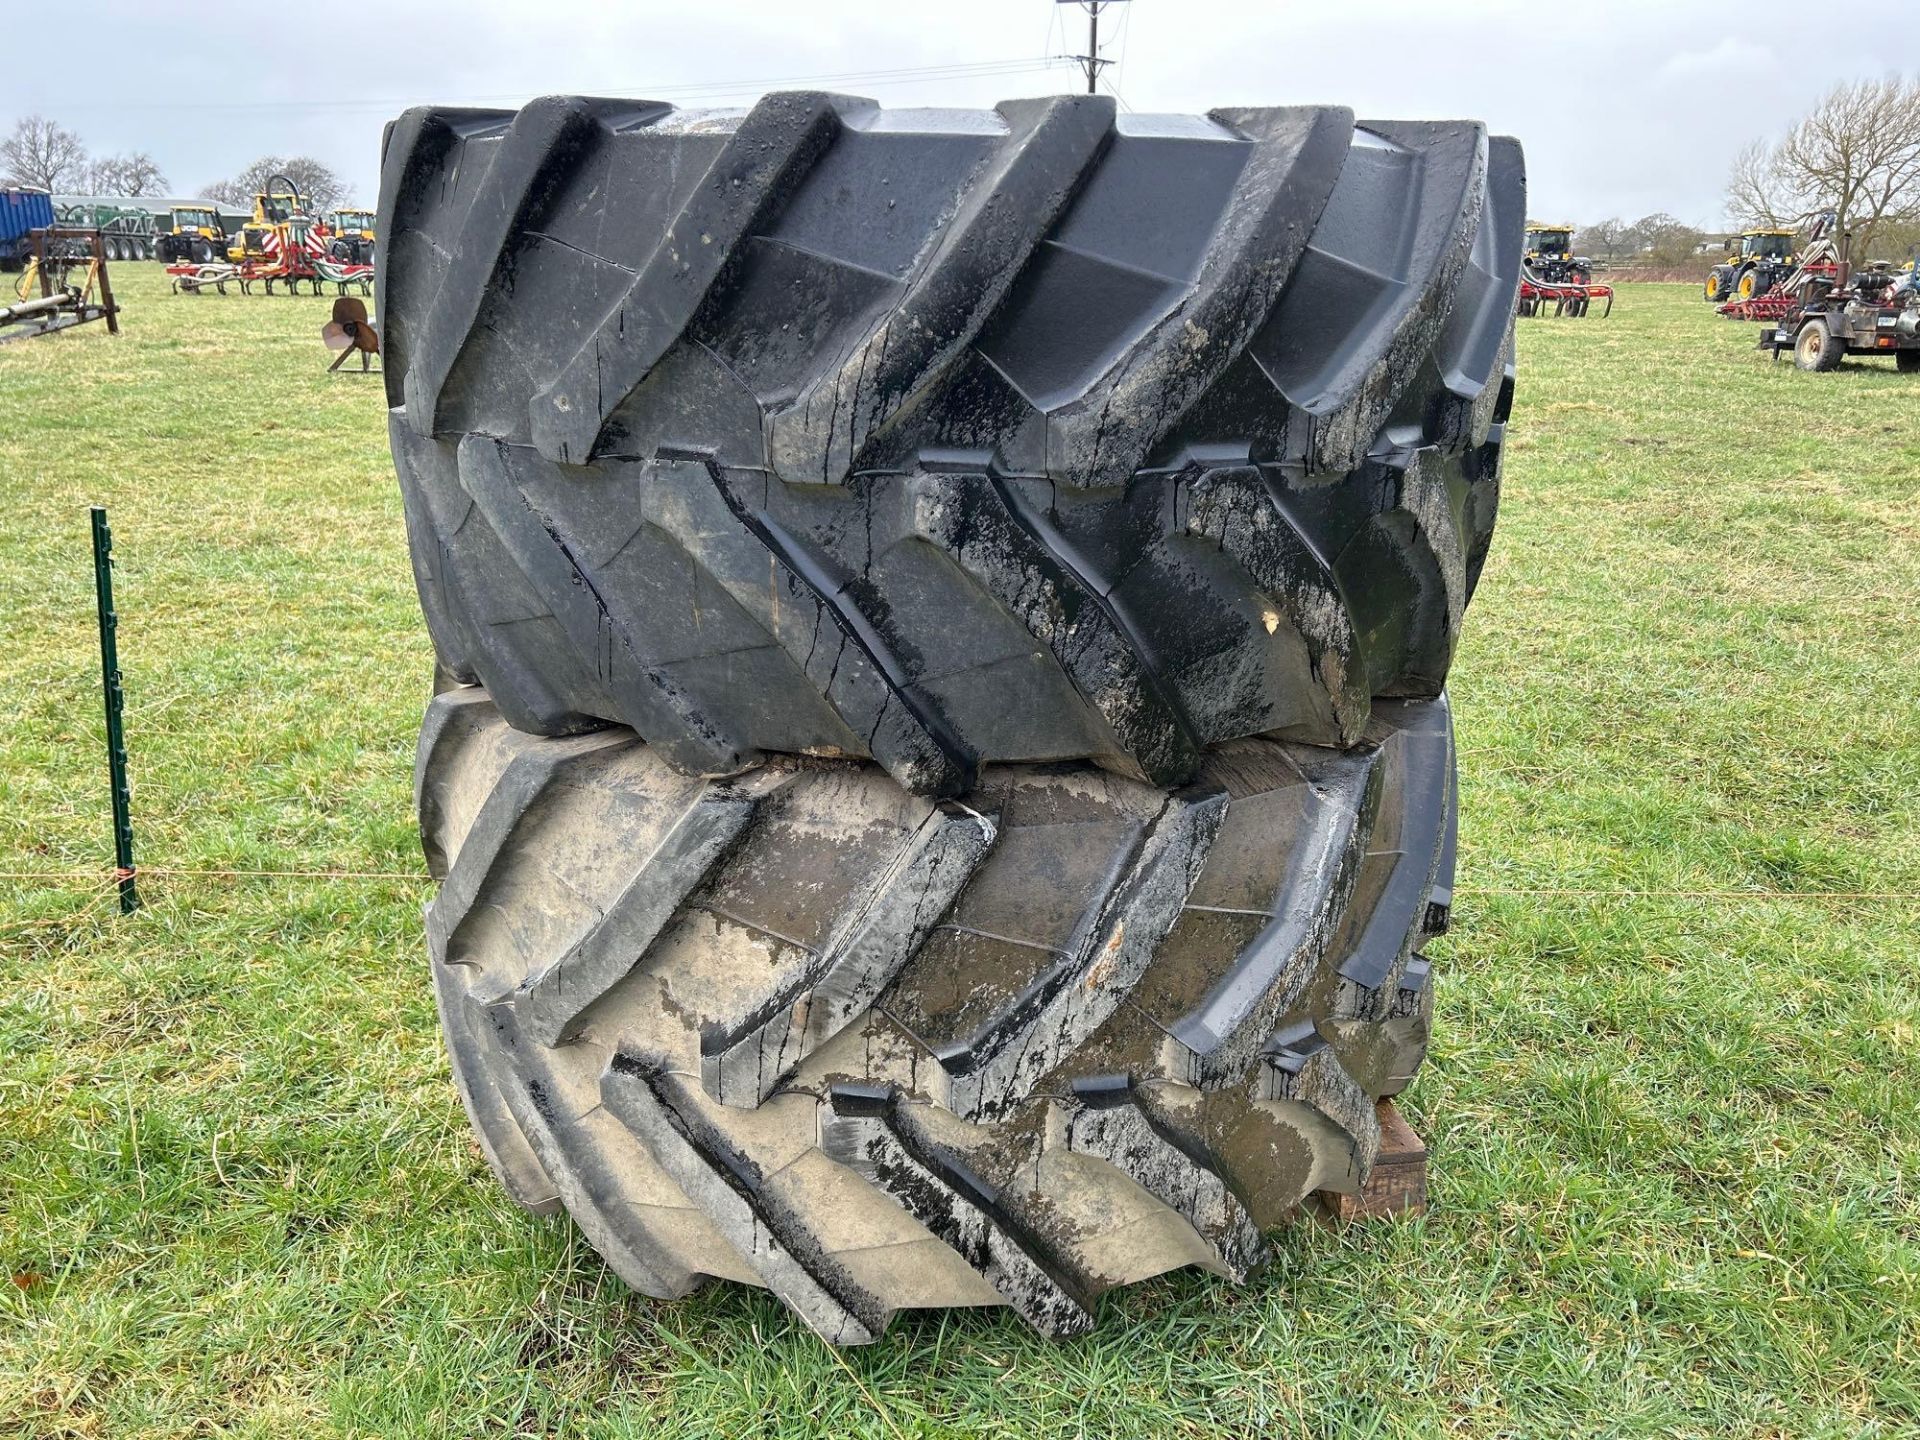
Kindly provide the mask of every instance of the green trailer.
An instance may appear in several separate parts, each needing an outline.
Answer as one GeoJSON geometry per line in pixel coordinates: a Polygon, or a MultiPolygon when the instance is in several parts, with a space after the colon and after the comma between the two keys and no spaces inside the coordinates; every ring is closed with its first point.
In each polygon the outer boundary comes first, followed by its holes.
{"type": "Polygon", "coordinates": [[[157,240],[166,228],[164,207],[158,197],[55,195],[52,200],[59,225],[100,230],[108,261],[114,262],[157,258],[157,240]]]}

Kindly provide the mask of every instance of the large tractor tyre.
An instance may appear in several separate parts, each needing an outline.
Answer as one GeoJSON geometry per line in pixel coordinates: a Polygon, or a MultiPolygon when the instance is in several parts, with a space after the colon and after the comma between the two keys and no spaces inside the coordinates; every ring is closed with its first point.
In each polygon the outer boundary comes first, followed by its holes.
{"type": "Polygon", "coordinates": [[[215,247],[205,238],[192,242],[191,253],[193,261],[198,264],[212,264],[216,258],[215,247]]]}
{"type": "Polygon", "coordinates": [[[1724,269],[1716,267],[1707,275],[1703,288],[1703,298],[1709,303],[1722,303],[1728,299],[1731,289],[1728,273],[1724,269]]]}
{"type": "Polygon", "coordinates": [[[1734,297],[1742,301],[1749,300],[1766,293],[1771,287],[1767,274],[1759,267],[1755,266],[1742,271],[1734,285],[1734,297]]]}
{"type": "Polygon", "coordinates": [[[1346,746],[1364,734],[1373,700],[1437,696],[1489,541],[1511,385],[1511,328],[1526,206],[1519,146],[1466,123],[1362,123],[1338,108],[1223,110],[1204,118],[1116,116],[1107,96],[1012,101],[991,112],[887,111],[836,95],[783,93],[738,116],[685,115],[649,102],[548,98],[519,111],[409,111],[384,139],[379,289],[392,435],[421,597],[444,672],[485,686],[511,725],[553,737],[624,723],[686,773],[732,773],[773,752],[872,759],[914,794],[964,794],[992,763],[1088,761],[1161,787],[1187,783],[1208,746],[1251,734],[1346,746]]]}
{"type": "Polygon", "coordinates": [[[1795,341],[1795,364],[1800,370],[1812,372],[1829,372],[1837,369],[1845,358],[1847,348],[1845,340],[1835,335],[1823,320],[1811,319],[1800,328],[1795,341]]]}
{"type": "Polygon", "coordinates": [[[1375,1102],[1405,1086],[1424,1052],[1433,996],[1422,942],[1446,928],[1454,858],[1455,786],[1446,700],[1376,704],[1360,744],[1346,752],[1253,738],[1211,750],[1189,786],[1169,793],[1091,766],[995,766],[960,800],[922,799],[867,762],[778,757],[726,778],[692,778],[625,728],[547,739],[511,728],[482,688],[454,687],[432,702],[419,745],[420,831],[439,892],[426,913],[433,977],[459,1090],[493,1170],[517,1202],[539,1213],[564,1207],[607,1262],[639,1292],[675,1298],[715,1277],[768,1287],[832,1343],[872,1340],[901,1308],[1005,1304],[1048,1335],[1085,1331],[1103,1291],[1188,1265],[1240,1280],[1267,1254],[1267,1229],[1365,1181],[1381,1140],[1375,1102]]]}

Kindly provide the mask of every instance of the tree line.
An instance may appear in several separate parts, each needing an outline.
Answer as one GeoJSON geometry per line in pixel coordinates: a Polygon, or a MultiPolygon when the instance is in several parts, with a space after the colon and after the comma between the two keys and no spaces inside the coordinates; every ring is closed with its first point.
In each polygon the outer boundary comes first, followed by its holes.
{"type": "MultiPolygon", "coordinates": [[[[60,193],[146,197],[170,193],[170,180],[146,151],[93,156],[78,133],[37,114],[18,119],[11,133],[0,141],[0,186],[25,186],[60,193]]],[[[316,212],[325,212],[347,197],[347,186],[335,170],[311,156],[266,155],[254,161],[233,176],[203,185],[194,194],[226,205],[249,208],[253,194],[265,191],[268,177],[277,174],[291,179],[316,212]]]]}
{"type": "Polygon", "coordinates": [[[1743,226],[1792,227],[1829,208],[1837,212],[1841,228],[1852,230],[1856,257],[1903,258],[1920,236],[1920,78],[1894,76],[1836,86],[1777,140],[1754,139],[1735,158],[1726,188],[1727,214],[1743,226]]]}
{"type": "MultiPolygon", "coordinates": [[[[1754,139],[1736,155],[1725,190],[1726,215],[1733,229],[1803,229],[1823,211],[1836,210],[1842,226],[1852,230],[1854,257],[1905,260],[1920,241],[1920,79],[1894,77],[1837,85],[1777,140],[1754,139]]],[[[1667,268],[1691,265],[1711,235],[1662,211],[1631,222],[1610,218],[1576,227],[1574,246],[1579,253],[1609,264],[1631,263],[1667,268]]]]}

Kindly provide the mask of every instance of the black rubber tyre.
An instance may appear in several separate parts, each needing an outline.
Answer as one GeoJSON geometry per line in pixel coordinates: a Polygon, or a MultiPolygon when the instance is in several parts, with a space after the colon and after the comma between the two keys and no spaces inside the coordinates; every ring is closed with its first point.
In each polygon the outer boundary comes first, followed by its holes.
{"type": "Polygon", "coordinates": [[[1810,319],[1802,325],[1795,338],[1795,364],[1800,370],[1814,372],[1829,372],[1837,369],[1845,358],[1847,350],[1845,341],[1833,335],[1826,323],[1818,319],[1810,319]]]}
{"type": "Polygon", "coordinates": [[[518,112],[413,110],[389,128],[384,147],[379,295],[393,442],[423,606],[445,672],[486,686],[513,726],[551,736],[622,722],[687,773],[732,773],[774,752],[872,758],[915,794],[964,794],[991,763],[1083,760],[1166,787],[1191,779],[1207,746],[1252,734],[1346,746],[1363,734],[1373,698],[1437,696],[1491,535],[1512,369],[1511,327],[1526,205],[1519,147],[1465,123],[1373,123],[1334,108],[1222,111],[1205,118],[1117,118],[1106,96],[1008,102],[992,113],[884,112],[846,97],[787,93],[734,117],[686,116],[649,102],[547,99],[518,112]]]}
{"type": "Polygon", "coordinates": [[[1378,704],[1361,745],[1346,752],[1261,740],[1232,741],[1209,754],[1191,787],[1170,793],[1088,766],[996,766],[962,802],[918,799],[868,763],[780,758],[725,780],[687,778],[625,728],[560,739],[531,737],[506,725],[483,689],[457,687],[432,702],[420,742],[417,781],[422,837],[439,890],[426,915],[434,981],[460,1092],[497,1176],[519,1202],[541,1213],[563,1206],[614,1269],[644,1294],[678,1297],[713,1276],[768,1286],[830,1342],[871,1340],[900,1308],[1006,1304],[1049,1335],[1084,1331],[1103,1290],[1192,1264],[1239,1280],[1267,1253],[1262,1233],[1322,1193],[1357,1189],[1380,1144],[1375,1101],[1405,1086],[1425,1048],[1432,992],[1420,942],[1445,928],[1452,885],[1455,809],[1451,728],[1445,700],[1378,704]]]}
{"type": "Polygon", "coordinates": [[[1908,349],[1895,351],[1896,366],[1899,373],[1911,373],[1920,372],[1920,350],[1908,349]]]}
{"type": "Polygon", "coordinates": [[[1715,267],[1708,274],[1703,289],[1704,298],[1709,303],[1724,303],[1729,297],[1732,290],[1732,272],[1724,267],[1715,267]]]}
{"type": "Polygon", "coordinates": [[[191,247],[191,253],[194,263],[201,264],[213,263],[216,257],[213,245],[203,238],[192,242],[191,247]]]}

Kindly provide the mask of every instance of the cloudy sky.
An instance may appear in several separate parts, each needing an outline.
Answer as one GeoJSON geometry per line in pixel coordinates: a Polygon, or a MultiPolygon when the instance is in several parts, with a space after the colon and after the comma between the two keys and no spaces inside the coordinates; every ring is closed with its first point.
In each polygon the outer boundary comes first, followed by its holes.
{"type": "MultiPolygon", "coordinates": [[[[94,151],[150,150],[179,190],[192,190],[266,152],[310,152],[337,167],[369,204],[376,196],[379,128],[403,107],[428,101],[514,105],[539,93],[572,92],[742,105],[762,88],[826,88],[872,96],[886,104],[973,105],[1078,87],[1075,73],[1046,57],[1084,49],[1084,13],[1050,0],[667,0],[423,3],[326,0],[313,27],[281,24],[282,8],[204,0],[181,7],[107,0],[85,64],[11,65],[0,91],[0,128],[35,110],[76,128],[94,151]]],[[[1887,23],[1861,27],[1818,0],[1582,0],[1127,0],[1107,18],[1110,87],[1136,111],[1194,111],[1224,104],[1339,102],[1371,117],[1477,117],[1526,143],[1536,218],[1587,220],[1665,210],[1695,224],[1717,225],[1728,161],[1747,139],[1776,133],[1836,81],[1920,69],[1920,2],[1898,0],[1871,12],[1887,23]],[[1807,17],[1825,11],[1836,20],[1811,44],[1807,17]]]]}

